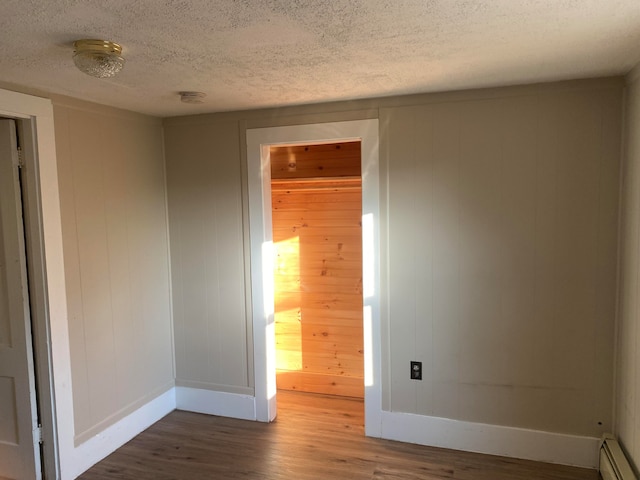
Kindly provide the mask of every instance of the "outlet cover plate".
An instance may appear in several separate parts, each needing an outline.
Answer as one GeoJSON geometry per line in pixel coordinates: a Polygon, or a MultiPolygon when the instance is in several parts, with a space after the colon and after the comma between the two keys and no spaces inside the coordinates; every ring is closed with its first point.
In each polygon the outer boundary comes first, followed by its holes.
{"type": "Polygon", "coordinates": [[[411,371],[410,378],[413,380],[422,380],[422,362],[418,361],[411,361],[410,363],[411,371]]]}

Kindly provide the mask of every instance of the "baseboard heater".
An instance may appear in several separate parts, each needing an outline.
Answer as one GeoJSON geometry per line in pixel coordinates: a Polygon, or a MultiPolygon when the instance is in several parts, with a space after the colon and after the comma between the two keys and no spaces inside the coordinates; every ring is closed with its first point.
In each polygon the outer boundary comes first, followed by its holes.
{"type": "Polygon", "coordinates": [[[638,480],[631,467],[618,441],[613,436],[605,435],[602,440],[599,457],[599,469],[603,480],[638,480]]]}

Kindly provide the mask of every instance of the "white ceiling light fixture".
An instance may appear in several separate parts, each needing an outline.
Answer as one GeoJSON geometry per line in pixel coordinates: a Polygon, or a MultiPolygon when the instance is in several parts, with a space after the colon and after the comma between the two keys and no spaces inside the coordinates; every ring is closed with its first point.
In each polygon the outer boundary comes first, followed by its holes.
{"type": "Polygon", "coordinates": [[[73,59],[76,66],[79,70],[88,75],[99,78],[106,78],[116,76],[122,69],[126,60],[121,56],[122,48],[119,44],[105,40],[91,39],[82,39],[74,42],[74,52],[73,59]]]}
{"type": "Polygon", "coordinates": [[[180,98],[183,103],[196,104],[200,104],[204,103],[204,99],[207,95],[205,93],[192,91],[183,91],[179,92],[180,98]]]}

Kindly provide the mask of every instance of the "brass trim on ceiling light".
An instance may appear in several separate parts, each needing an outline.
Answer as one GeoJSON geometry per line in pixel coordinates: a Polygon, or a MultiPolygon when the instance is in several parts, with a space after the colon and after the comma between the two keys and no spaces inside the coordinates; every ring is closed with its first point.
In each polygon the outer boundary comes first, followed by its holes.
{"type": "Polygon", "coordinates": [[[76,53],[81,52],[109,53],[120,55],[122,52],[122,46],[114,42],[96,39],[82,39],[74,42],[74,48],[76,53]]]}

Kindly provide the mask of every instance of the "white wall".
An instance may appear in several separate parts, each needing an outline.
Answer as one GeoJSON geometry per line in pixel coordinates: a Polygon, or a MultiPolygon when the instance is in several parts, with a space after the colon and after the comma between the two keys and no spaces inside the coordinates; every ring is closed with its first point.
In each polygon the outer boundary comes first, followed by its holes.
{"type": "Polygon", "coordinates": [[[172,127],[165,130],[170,225],[171,229],[171,253],[176,360],[176,385],[183,387],[253,395],[253,383],[247,346],[249,342],[245,290],[245,260],[243,254],[243,221],[239,131],[236,122],[197,123],[172,127]]]}
{"type": "Polygon", "coordinates": [[[625,91],[625,147],[621,197],[622,219],[620,229],[620,269],[619,306],[617,340],[617,364],[616,376],[617,380],[616,401],[616,430],[621,442],[637,468],[640,464],[640,392],[640,357],[638,353],[640,338],[640,284],[637,279],[640,272],[640,65],[628,75],[625,91]]]}
{"type": "MultiPolygon", "coordinates": [[[[161,122],[157,119],[92,104],[55,97],[54,109],[69,328],[74,434],[75,444],[80,445],[174,386],[172,331],[164,166],[161,122]]],[[[61,418],[58,422],[68,422],[72,419],[61,418]]]]}
{"type": "Polygon", "coordinates": [[[596,437],[612,429],[613,336],[616,292],[617,207],[620,146],[621,88],[534,91],[512,96],[381,110],[381,123],[388,126],[385,138],[388,188],[388,324],[389,358],[382,363],[388,368],[384,399],[385,410],[553,432],[596,437]],[[410,381],[408,373],[410,359],[423,361],[423,382],[410,381]]]}
{"type": "Polygon", "coordinates": [[[474,442],[448,442],[447,446],[472,449],[493,448],[481,425],[492,425],[501,444],[493,453],[536,456],[541,459],[595,466],[595,437],[612,428],[613,344],[616,291],[617,208],[621,125],[622,82],[618,78],[405,97],[260,111],[165,119],[176,331],[183,327],[188,334],[177,332],[178,382],[188,381],[191,386],[242,394],[253,384],[250,360],[241,371],[235,369],[251,352],[252,337],[245,308],[250,297],[246,220],[249,212],[240,203],[246,196],[244,133],[246,128],[373,118],[380,118],[383,273],[383,411],[410,417],[391,417],[383,430],[394,438],[433,444],[426,432],[391,431],[396,420],[422,426],[421,419],[453,419],[461,429],[473,428],[474,442]],[[426,374],[422,382],[409,381],[409,360],[422,360],[426,374]],[[572,444],[554,458],[535,449],[551,438],[557,445],[572,444]]]}

